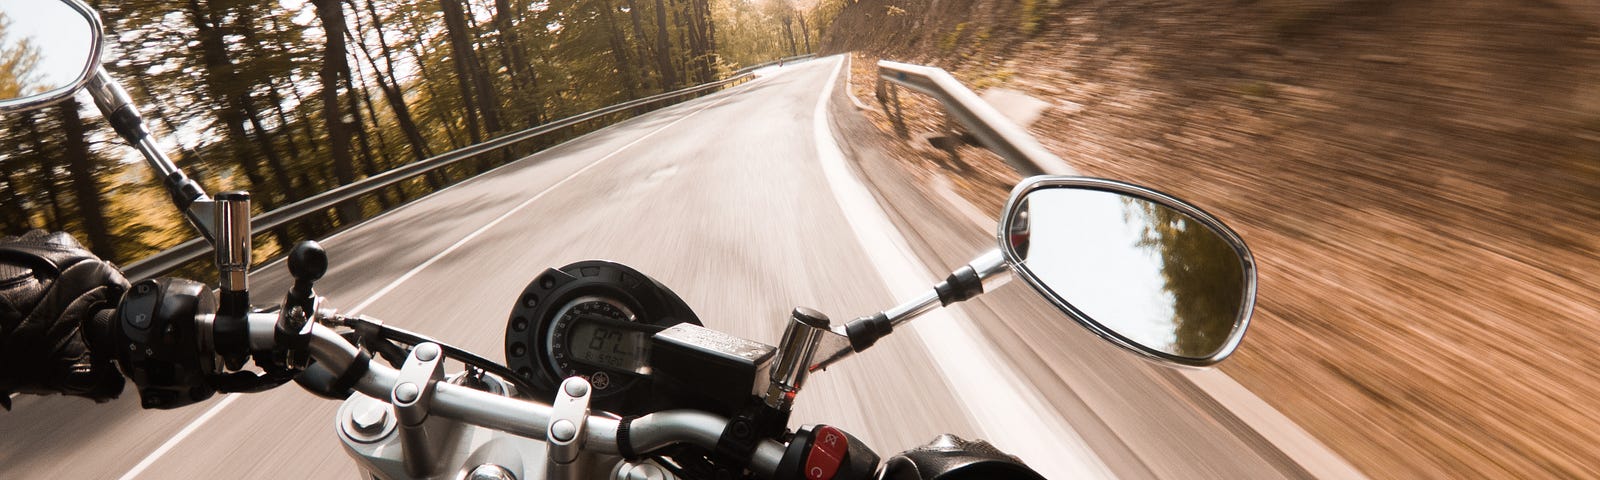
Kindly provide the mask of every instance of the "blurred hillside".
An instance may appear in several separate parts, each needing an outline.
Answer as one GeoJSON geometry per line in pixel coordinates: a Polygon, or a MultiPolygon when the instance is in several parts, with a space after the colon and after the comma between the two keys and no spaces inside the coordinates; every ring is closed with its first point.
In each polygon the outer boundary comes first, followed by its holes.
{"type": "MultiPolygon", "coordinates": [[[[997,86],[1023,91],[1052,105],[1031,129],[1050,148],[1087,174],[1144,183],[1194,201],[1238,228],[1260,262],[1260,297],[1253,329],[1237,356],[1223,369],[1375,478],[1537,477],[1592,478],[1600,475],[1600,346],[1600,235],[1600,8],[1584,1],[1303,1],[848,0],[821,40],[825,52],[862,51],[868,56],[942,66],[977,90],[997,86]]],[[[908,162],[949,177],[982,206],[997,209],[1012,176],[995,158],[966,147],[953,164],[922,141],[941,124],[936,108],[908,93],[900,95],[915,114],[907,140],[908,162]]],[[[857,96],[871,101],[869,66],[857,61],[857,96]]]]}

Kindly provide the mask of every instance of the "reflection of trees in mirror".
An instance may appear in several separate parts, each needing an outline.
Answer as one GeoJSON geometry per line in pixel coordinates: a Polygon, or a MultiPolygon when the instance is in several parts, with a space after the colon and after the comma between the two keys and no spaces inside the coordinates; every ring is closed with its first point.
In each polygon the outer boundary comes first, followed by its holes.
{"type": "Polygon", "coordinates": [[[1203,357],[1212,355],[1224,345],[1239,313],[1244,284],[1241,259],[1230,244],[1219,235],[1196,220],[1178,211],[1142,199],[1124,198],[1125,214],[1131,222],[1137,219],[1144,227],[1143,237],[1137,245],[1158,255],[1162,262],[1162,274],[1166,282],[1165,290],[1174,296],[1174,320],[1177,324],[1175,350],[1180,356],[1203,357]]]}
{"type": "Polygon", "coordinates": [[[26,38],[13,38],[7,33],[12,20],[0,12],[0,99],[8,100],[38,93],[43,90],[37,83],[35,67],[39,60],[39,50],[26,38]]]}

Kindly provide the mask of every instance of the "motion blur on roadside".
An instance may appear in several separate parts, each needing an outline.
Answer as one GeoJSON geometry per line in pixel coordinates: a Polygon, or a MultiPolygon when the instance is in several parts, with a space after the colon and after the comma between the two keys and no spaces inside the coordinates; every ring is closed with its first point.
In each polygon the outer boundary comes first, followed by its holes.
{"type": "Polygon", "coordinates": [[[1260,302],[1251,334],[1233,361],[1221,368],[1369,475],[1377,477],[1592,477],[1600,475],[1600,365],[1593,352],[1600,339],[1593,325],[1600,311],[1600,60],[1600,5],[1576,0],[1539,4],[1496,0],[1465,3],[1259,0],[1222,4],[1200,1],[1061,2],[863,0],[846,8],[822,45],[833,51],[856,50],[853,94],[878,110],[868,113],[886,134],[902,139],[900,157],[929,176],[942,176],[982,209],[995,212],[1016,175],[978,146],[941,150],[947,124],[936,104],[914,93],[899,94],[906,127],[901,131],[873,96],[877,58],[940,65],[977,90],[1007,89],[1041,99],[1042,114],[1028,129],[1084,174],[1148,184],[1203,205],[1240,231],[1260,264],[1260,302]]]}

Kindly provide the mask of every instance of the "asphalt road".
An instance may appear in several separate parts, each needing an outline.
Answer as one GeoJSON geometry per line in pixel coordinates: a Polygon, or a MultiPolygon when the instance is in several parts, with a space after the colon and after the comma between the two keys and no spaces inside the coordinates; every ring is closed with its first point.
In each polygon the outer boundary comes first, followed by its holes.
{"type": "MultiPolygon", "coordinates": [[[[887,269],[931,273],[959,265],[983,250],[990,233],[938,203],[869,146],[839,135],[850,179],[825,171],[828,154],[816,141],[819,124],[841,132],[860,128],[839,88],[822,98],[830,80],[844,82],[837,57],[772,70],[757,81],[611,126],[417,201],[324,241],[332,266],[317,288],[333,305],[433,336],[499,360],[506,316],[521,289],[541,270],[583,259],[603,258],[631,265],[674,289],[710,327],[770,344],[776,343],[788,310],[808,305],[843,320],[892,306],[900,293],[930,285],[893,284],[887,269]],[[860,204],[842,209],[841,182],[856,181],[887,208],[864,213],[860,204]],[[883,238],[901,242],[915,266],[873,248],[883,238]],[[887,218],[878,231],[863,230],[862,215],[887,218]]],[[[913,334],[892,335],[871,351],[814,376],[799,400],[795,423],[827,423],[855,433],[883,456],[918,445],[941,433],[989,438],[1055,478],[1120,476],[1125,478],[1300,477],[1308,472],[1181,378],[1078,335],[1018,282],[982,301],[951,310],[913,334]],[[949,355],[958,349],[986,359],[987,363],[949,355]]],[[[289,384],[272,392],[218,398],[177,411],[141,411],[131,387],[121,400],[103,405],[61,397],[17,397],[14,410],[0,416],[0,476],[12,478],[354,478],[355,470],[333,433],[336,402],[316,398],[289,384]]],[[[285,268],[273,264],[251,278],[258,303],[277,299],[287,286],[285,268]]]]}

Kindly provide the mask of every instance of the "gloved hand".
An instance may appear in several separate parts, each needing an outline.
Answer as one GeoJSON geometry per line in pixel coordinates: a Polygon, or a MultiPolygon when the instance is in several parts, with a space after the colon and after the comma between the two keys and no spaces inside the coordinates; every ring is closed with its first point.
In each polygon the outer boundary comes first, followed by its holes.
{"type": "Polygon", "coordinates": [[[124,379],[112,363],[110,352],[92,352],[83,332],[98,312],[115,308],[129,284],[116,267],[96,257],[65,232],[46,233],[42,230],[34,230],[22,236],[0,239],[0,403],[9,409],[9,392],[76,395],[104,402],[117,397],[123,388],[124,379]]]}

